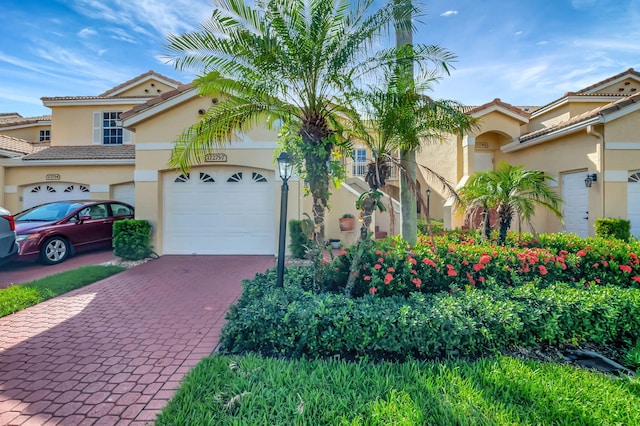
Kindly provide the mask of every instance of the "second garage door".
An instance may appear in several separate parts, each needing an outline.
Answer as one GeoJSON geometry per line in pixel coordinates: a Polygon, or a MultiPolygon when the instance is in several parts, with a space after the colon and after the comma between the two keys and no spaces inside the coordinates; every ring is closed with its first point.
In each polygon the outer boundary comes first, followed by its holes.
{"type": "Polygon", "coordinates": [[[192,169],[188,174],[168,173],[164,175],[164,190],[163,253],[168,254],[273,254],[275,245],[275,232],[274,228],[275,210],[273,172],[248,168],[230,167],[192,169]]]}

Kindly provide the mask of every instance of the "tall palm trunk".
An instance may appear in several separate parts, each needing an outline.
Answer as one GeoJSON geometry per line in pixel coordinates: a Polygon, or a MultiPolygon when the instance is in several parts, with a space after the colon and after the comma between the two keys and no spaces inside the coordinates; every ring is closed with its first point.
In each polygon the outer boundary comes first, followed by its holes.
{"type": "MultiPolygon", "coordinates": [[[[403,237],[409,244],[414,245],[417,240],[417,208],[416,185],[417,176],[416,159],[415,151],[412,149],[400,149],[400,159],[401,167],[404,171],[404,177],[400,179],[400,189],[402,224],[401,228],[403,237]]],[[[411,25],[396,25],[396,30],[395,39],[396,47],[413,44],[413,39],[411,25]]],[[[407,81],[413,81],[414,73],[414,69],[413,58],[398,64],[407,81]]],[[[405,8],[412,8],[411,0],[396,0],[396,10],[400,11],[405,8]]]]}
{"type": "Polygon", "coordinates": [[[325,210],[327,206],[330,192],[329,187],[330,178],[327,164],[330,160],[333,146],[329,139],[330,133],[326,121],[323,117],[315,117],[303,122],[299,133],[303,141],[303,148],[307,181],[313,200],[312,210],[315,227],[314,240],[318,245],[323,246],[325,238],[325,210]]]}
{"type": "Polygon", "coordinates": [[[499,224],[500,228],[499,231],[499,237],[498,244],[504,245],[506,241],[507,232],[511,225],[513,214],[513,209],[509,206],[504,206],[502,205],[498,207],[497,212],[499,219],[499,224]]]}

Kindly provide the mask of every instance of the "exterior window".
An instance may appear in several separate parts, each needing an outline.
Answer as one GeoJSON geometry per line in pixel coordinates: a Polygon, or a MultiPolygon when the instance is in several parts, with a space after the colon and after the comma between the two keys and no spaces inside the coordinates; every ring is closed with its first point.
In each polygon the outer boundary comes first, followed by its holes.
{"type": "Polygon", "coordinates": [[[108,145],[123,144],[123,129],[122,129],[119,117],[120,117],[120,112],[102,112],[102,144],[108,145]]]}
{"type": "Polygon", "coordinates": [[[40,130],[39,133],[39,141],[42,142],[50,141],[50,130],[40,130]]]}
{"type": "Polygon", "coordinates": [[[354,176],[364,176],[366,171],[366,166],[367,162],[366,157],[366,149],[360,148],[356,148],[354,151],[354,157],[353,168],[352,172],[354,176]]]}

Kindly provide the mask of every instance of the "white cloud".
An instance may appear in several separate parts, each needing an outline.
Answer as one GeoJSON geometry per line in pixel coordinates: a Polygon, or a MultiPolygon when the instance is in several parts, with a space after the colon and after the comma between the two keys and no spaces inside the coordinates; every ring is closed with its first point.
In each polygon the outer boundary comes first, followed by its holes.
{"type": "Polygon", "coordinates": [[[448,10],[440,15],[440,16],[447,17],[459,14],[457,10],[448,10]]]}
{"type": "Polygon", "coordinates": [[[519,36],[525,33],[522,31],[518,31],[514,33],[514,35],[519,36]]]}
{"type": "Polygon", "coordinates": [[[96,34],[98,33],[94,30],[90,28],[84,28],[78,32],[78,36],[82,38],[85,38],[96,34]]]}

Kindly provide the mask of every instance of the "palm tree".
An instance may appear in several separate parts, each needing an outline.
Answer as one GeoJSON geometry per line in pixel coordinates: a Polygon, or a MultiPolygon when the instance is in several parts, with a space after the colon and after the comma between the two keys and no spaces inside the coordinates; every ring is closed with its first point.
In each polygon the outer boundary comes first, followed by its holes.
{"type": "MultiPolygon", "coordinates": [[[[403,178],[407,180],[411,172],[406,169],[401,159],[394,156],[397,152],[409,147],[414,153],[427,143],[440,139],[444,133],[457,133],[471,129],[476,120],[462,112],[461,104],[448,100],[434,100],[420,93],[430,90],[437,68],[428,77],[415,82],[413,77],[407,77],[400,67],[392,66],[386,74],[382,86],[371,86],[368,90],[357,93],[357,100],[362,106],[364,117],[352,121],[359,137],[374,155],[367,165],[364,178],[371,190],[362,194],[358,201],[358,208],[363,208],[364,227],[368,228],[374,210],[383,208],[380,198],[382,194],[378,189],[386,184],[392,167],[398,167],[403,178]]],[[[440,175],[428,167],[421,165],[432,179],[439,181],[447,192],[454,194],[454,188],[440,175]]],[[[433,46],[433,63],[437,65],[441,63],[442,57],[447,57],[449,53],[433,46]]],[[[416,165],[415,160],[413,165],[414,173],[416,165]]],[[[415,184],[412,189],[415,195],[415,184]]]]}
{"type": "Polygon", "coordinates": [[[523,169],[523,166],[512,166],[503,161],[495,170],[480,172],[473,175],[469,181],[459,192],[463,208],[468,209],[480,204],[485,209],[496,208],[499,222],[499,243],[504,244],[506,240],[506,234],[510,227],[514,214],[530,225],[537,206],[541,206],[550,210],[558,217],[563,218],[560,211],[561,197],[547,186],[545,180],[554,180],[543,172],[523,169]]]}
{"type": "MultiPolygon", "coordinates": [[[[282,120],[294,129],[299,139],[306,180],[313,199],[313,211],[319,244],[324,242],[324,217],[329,197],[330,172],[327,165],[341,136],[338,132],[340,128],[341,104],[344,97],[361,79],[370,75],[379,65],[391,62],[404,54],[392,48],[374,50],[376,40],[390,27],[395,16],[392,3],[373,11],[374,0],[262,0],[248,5],[242,0],[214,0],[214,10],[211,17],[202,24],[200,31],[179,35],[169,35],[167,48],[171,62],[180,70],[192,69],[201,74],[194,82],[203,96],[217,97],[220,101],[209,109],[196,124],[186,129],[175,141],[170,164],[184,170],[201,160],[205,152],[227,145],[233,134],[267,121],[282,120]]],[[[415,9],[395,13],[401,18],[415,9]]],[[[421,49],[416,47],[414,55],[419,56],[421,49]]]]}

